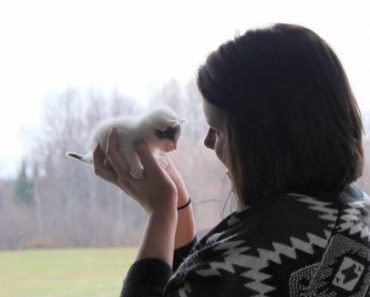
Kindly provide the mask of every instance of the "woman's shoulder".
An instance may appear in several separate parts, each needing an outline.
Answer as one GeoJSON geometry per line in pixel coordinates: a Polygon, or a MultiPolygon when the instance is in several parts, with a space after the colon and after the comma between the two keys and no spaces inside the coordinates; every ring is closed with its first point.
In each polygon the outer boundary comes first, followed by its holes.
{"type": "Polygon", "coordinates": [[[326,229],[331,230],[334,226],[338,213],[338,205],[337,201],[330,202],[316,197],[293,193],[288,193],[275,198],[263,200],[251,207],[247,207],[238,210],[230,214],[198,241],[198,248],[212,244],[223,243],[223,242],[236,239],[246,241],[251,245],[256,246],[263,244],[267,240],[270,247],[272,241],[290,241],[290,237],[295,236],[300,237],[307,237],[309,233],[318,233],[325,239],[327,236],[324,231],[326,229]]]}
{"type": "Polygon", "coordinates": [[[281,285],[287,283],[286,279],[294,271],[305,265],[310,265],[318,261],[323,252],[334,225],[336,218],[337,209],[332,204],[318,200],[312,197],[290,194],[275,200],[261,202],[258,206],[238,210],[229,215],[207,234],[193,247],[193,251],[176,272],[174,278],[183,282],[188,282],[189,286],[195,282],[219,284],[232,283],[232,287],[244,292],[247,296],[264,292],[275,291],[280,293],[289,287],[281,285]]]}
{"type": "MultiPolygon", "coordinates": [[[[312,196],[295,193],[287,193],[276,198],[263,200],[253,206],[240,209],[230,214],[200,239],[194,249],[210,248],[221,245],[231,241],[240,241],[249,247],[262,248],[271,248],[272,245],[281,243],[292,246],[299,241],[303,247],[304,241],[311,246],[318,246],[325,247],[329,238],[333,232],[334,228],[343,228],[349,224],[347,220],[365,220],[370,214],[370,198],[362,189],[352,183],[344,189],[339,195],[333,196],[312,196]],[[339,224],[342,220],[347,221],[347,225],[339,224]]],[[[370,240],[370,225],[369,234],[362,230],[363,234],[368,234],[370,240]]]]}
{"type": "MultiPolygon", "coordinates": [[[[364,204],[368,203],[368,197],[360,190],[354,187],[343,192],[336,202],[331,202],[324,199],[293,193],[286,194],[278,199],[263,202],[257,206],[238,210],[229,215],[199,241],[193,248],[191,253],[174,276],[174,282],[186,283],[190,287],[195,283],[212,283],[215,288],[228,283],[239,289],[244,288],[246,294],[256,294],[260,296],[268,292],[274,296],[288,295],[296,296],[295,292],[301,291],[303,284],[309,284],[311,279],[316,275],[318,284],[322,283],[320,278],[328,276],[320,273],[320,265],[325,265],[328,254],[331,265],[341,265],[339,258],[335,256],[338,252],[346,250],[350,254],[350,250],[340,247],[340,243],[343,238],[353,243],[346,247],[360,246],[350,233],[355,232],[356,224],[351,224],[352,228],[339,235],[341,217],[348,222],[350,218],[345,210],[357,208],[359,217],[363,212],[364,204]]],[[[365,224],[363,230],[356,231],[359,238],[365,235],[365,224]]],[[[357,261],[365,268],[366,261],[357,261]]],[[[347,223],[343,227],[351,228],[347,223]]]]}

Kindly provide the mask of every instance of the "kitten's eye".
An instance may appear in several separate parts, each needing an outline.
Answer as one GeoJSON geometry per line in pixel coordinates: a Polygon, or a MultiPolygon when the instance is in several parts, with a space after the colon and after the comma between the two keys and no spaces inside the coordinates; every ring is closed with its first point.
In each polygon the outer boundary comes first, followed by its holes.
{"type": "Polygon", "coordinates": [[[155,135],[160,139],[174,140],[176,135],[178,134],[180,130],[180,126],[175,126],[177,127],[167,127],[164,131],[158,130],[160,129],[155,130],[155,135]]]}

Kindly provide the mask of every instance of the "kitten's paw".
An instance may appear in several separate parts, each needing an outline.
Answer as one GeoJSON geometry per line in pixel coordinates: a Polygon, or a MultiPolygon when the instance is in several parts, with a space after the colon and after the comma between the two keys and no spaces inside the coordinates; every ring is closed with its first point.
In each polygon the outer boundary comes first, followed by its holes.
{"type": "Polygon", "coordinates": [[[157,158],[157,160],[160,166],[165,169],[168,165],[168,161],[166,156],[164,155],[159,155],[157,158]]]}
{"type": "Polygon", "coordinates": [[[137,179],[142,179],[144,175],[144,170],[140,168],[133,168],[130,170],[130,174],[132,178],[137,179]]]}

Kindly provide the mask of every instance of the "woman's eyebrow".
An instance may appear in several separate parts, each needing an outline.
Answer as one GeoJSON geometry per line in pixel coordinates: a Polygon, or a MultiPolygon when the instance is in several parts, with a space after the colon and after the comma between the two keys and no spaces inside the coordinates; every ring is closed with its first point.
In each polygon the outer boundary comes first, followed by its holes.
{"type": "Polygon", "coordinates": [[[212,120],[208,121],[209,126],[214,128],[216,129],[220,129],[220,127],[221,125],[219,120],[215,119],[210,119],[212,120]]]}
{"type": "Polygon", "coordinates": [[[211,128],[215,128],[215,126],[211,121],[207,121],[208,126],[211,128]]]}

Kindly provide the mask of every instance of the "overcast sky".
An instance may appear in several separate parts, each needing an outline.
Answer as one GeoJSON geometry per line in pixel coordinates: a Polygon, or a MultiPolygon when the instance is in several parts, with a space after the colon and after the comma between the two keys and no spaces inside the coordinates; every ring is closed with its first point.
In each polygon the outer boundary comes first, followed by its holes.
{"type": "Polygon", "coordinates": [[[276,22],[286,22],[300,24],[311,28],[329,42],[339,56],[346,70],[363,114],[370,113],[370,5],[368,0],[345,1],[337,0],[286,1],[281,0],[207,1],[159,1],[114,1],[110,0],[94,1],[75,0],[71,1],[37,0],[0,0],[0,133],[2,142],[0,148],[0,177],[15,175],[22,155],[27,148],[27,141],[22,140],[24,132],[38,126],[42,102],[50,92],[61,92],[67,87],[74,87],[82,92],[91,86],[107,91],[117,88],[123,93],[142,100],[151,92],[172,78],[185,83],[194,75],[196,70],[207,54],[223,42],[234,37],[238,30],[242,33],[246,30],[276,22]]]}

